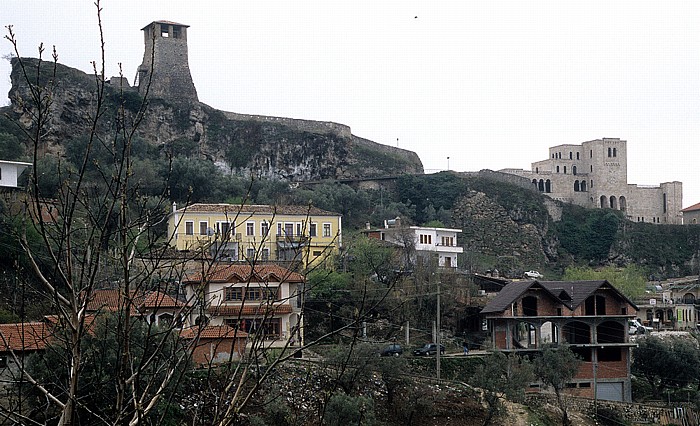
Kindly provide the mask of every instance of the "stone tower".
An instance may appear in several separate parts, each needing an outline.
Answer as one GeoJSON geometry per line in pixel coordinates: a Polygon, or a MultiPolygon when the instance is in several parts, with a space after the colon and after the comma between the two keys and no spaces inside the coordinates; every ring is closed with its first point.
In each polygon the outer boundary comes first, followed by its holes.
{"type": "Polygon", "coordinates": [[[188,25],[167,21],[154,21],[143,28],[145,48],[142,64],[138,67],[135,84],[138,88],[140,94],[145,94],[150,80],[149,96],[155,98],[165,98],[171,100],[189,100],[198,101],[197,93],[191,75],[188,63],[187,32],[188,25]]]}

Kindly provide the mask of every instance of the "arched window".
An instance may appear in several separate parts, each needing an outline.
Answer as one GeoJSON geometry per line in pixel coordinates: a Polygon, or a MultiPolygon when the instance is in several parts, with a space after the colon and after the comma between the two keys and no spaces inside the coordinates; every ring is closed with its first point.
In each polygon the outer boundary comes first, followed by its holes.
{"type": "Polygon", "coordinates": [[[582,192],[586,192],[587,191],[586,182],[585,180],[582,180],[580,185],[581,185],[580,189],[582,192]]]}
{"type": "Polygon", "coordinates": [[[596,327],[597,343],[624,343],[625,329],[624,325],[618,322],[612,321],[605,321],[596,327]]]}
{"type": "Polygon", "coordinates": [[[545,192],[548,193],[552,193],[551,182],[548,178],[545,183],[545,192]]]}
{"type": "Polygon", "coordinates": [[[573,166],[572,167],[572,171],[573,175],[577,175],[577,166],[575,165],[573,166]]]}
{"type": "Polygon", "coordinates": [[[533,179],[532,182],[535,188],[538,189],[538,183],[537,179],[533,179]]]}
{"type": "Polygon", "coordinates": [[[585,315],[589,316],[596,315],[606,315],[605,301],[605,297],[601,295],[590,295],[585,301],[585,315]]]}
{"type": "Polygon", "coordinates": [[[539,173],[538,167],[536,167],[536,172],[535,170],[536,174],[539,173]]]}
{"type": "Polygon", "coordinates": [[[608,147],[608,157],[612,157],[612,148],[608,147]]]}
{"type": "Polygon", "coordinates": [[[572,344],[589,344],[591,341],[590,333],[590,329],[589,325],[583,322],[579,321],[572,321],[563,326],[563,331],[564,337],[567,343],[572,344]]]}
{"type": "Polygon", "coordinates": [[[694,294],[690,293],[686,293],[683,297],[682,299],[682,303],[687,304],[694,304],[695,302],[695,298],[694,294]]]}
{"type": "Polygon", "coordinates": [[[573,159],[573,155],[572,152],[569,152],[569,159],[573,159]]]}
{"type": "Polygon", "coordinates": [[[626,201],[626,197],[624,196],[620,196],[619,199],[619,204],[620,210],[624,212],[625,211],[627,210],[626,201]]]}
{"type": "Polygon", "coordinates": [[[610,196],[610,208],[615,209],[617,209],[617,200],[615,196],[610,196]]]}
{"type": "Polygon", "coordinates": [[[563,166],[563,173],[566,174],[567,172],[567,166],[563,166]]]}
{"type": "Polygon", "coordinates": [[[580,152],[577,152],[576,155],[576,159],[579,160],[580,158],[580,152]]]}
{"type": "Polygon", "coordinates": [[[578,180],[575,180],[574,185],[574,192],[579,192],[580,190],[580,184],[578,180]]]}
{"type": "Polygon", "coordinates": [[[608,200],[606,196],[602,195],[600,198],[600,207],[603,208],[608,208],[608,203],[607,205],[608,200]]]}
{"type": "Polygon", "coordinates": [[[557,164],[556,169],[556,173],[559,173],[560,172],[560,168],[557,164]]]}
{"type": "Polygon", "coordinates": [[[545,191],[544,182],[542,179],[540,179],[539,184],[539,191],[543,192],[545,191]]]}
{"type": "Polygon", "coordinates": [[[616,157],[617,153],[617,152],[616,148],[613,148],[613,157],[616,157]]]}

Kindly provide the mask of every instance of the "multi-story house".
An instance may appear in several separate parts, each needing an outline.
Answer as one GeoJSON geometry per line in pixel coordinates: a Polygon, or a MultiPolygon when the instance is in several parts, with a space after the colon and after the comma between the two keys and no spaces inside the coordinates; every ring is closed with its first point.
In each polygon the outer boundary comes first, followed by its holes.
{"type": "MultiPolygon", "coordinates": [[[[636,345],[629,342],[628,321],[636,316],[637,306],[616,289],[607,280],[566,282],[550,281],[521,281],[508,283],[487,305],[481,312],[488,325],[492,346],[495,350],[533,356],[547,343],[555,344],[567,344],[583,361],[575,378],[567,385],[566,392],[579,396],[609,400],[631,401],[631,348],[636,345]]],[[[533,384],[533,389],[537,389],[538,384],[533,384]]]]}
{"type": "Polygon", "coordinates": [[[183,281],[188,299],[194,305],[190,315],[190,324],[217,326],[225,325],[245,333],[252,339],[265,342],[266,346],[283,346],[287,344],[301,344],[303,336],[301,310],[305,277],[276,264],[254,265],[240,264],[217,265],[205,275],[197,274],[183,281]]]}
{"type": "Polygon", "coordinates": [[[681,224],[682,192],[682,183],[677,181],[662,183],[658,185],[640,185],[627,183],[627,141],[616,138],[604,138],[576,144],[559,145],[549,148],[549,158],[531,163],[531,170],[515,169],[504,169],[500,172],[526,177],[536,189],[553,199],[590,208],[608,208],[622,211],[630,221],[660,224],[681,224]]]}
{"type": "Polygon", "coordinates": [[[237,205],[227,204],[195,204],[179,209],[173,203],[173,212],[169,220],[169,232],[171,245],[180,251],[204,250],[217,259],[233,261],[247,261],[251,263],[270,261],[280,261],[297,262],[305,266],[314,266],[324,262],[329,262],[342,246],[342,219],[340,214],[308,206],[237,205]]]}
{"type": "Polygon", "coordinates": [[[368,237],[386,241],[399,247],[410,249],[411,262],[415,262],[420,258],[436,256],[438,261],[438,266],[446,268],[458,268],[457,254],[463,253],[463,248],[457,245],[457,235],[463,231],[459,229],[412,226],[404,226],[398,217],[391,220],[385,220],[383,228],[372,229],[368,223],[364,232],[368,237]]]}

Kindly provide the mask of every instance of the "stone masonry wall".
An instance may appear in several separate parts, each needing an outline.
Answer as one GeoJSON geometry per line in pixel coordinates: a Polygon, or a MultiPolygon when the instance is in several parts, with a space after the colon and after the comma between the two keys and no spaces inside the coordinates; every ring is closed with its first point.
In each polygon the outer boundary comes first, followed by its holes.
{"type": "MultiPolygon", "coordinates": [[[[656,406],[622,402],[598,400],[597,405],[594,399],[565,396],[565,402],[568,409],[577,411],[593,417],[597,410],[601,414],[608,410],[628,422],[635,424],[651,424],[666,425],[673,424],[696,425],[700,424],[700,415],[691,404],[676,403],[671,407],[663,405],[656,406]]],[[[552,394],[539,393],[526,395],[527,404],[532,407],[539,407],[548,404],[556,406],[556,397],[552,394]]]]}

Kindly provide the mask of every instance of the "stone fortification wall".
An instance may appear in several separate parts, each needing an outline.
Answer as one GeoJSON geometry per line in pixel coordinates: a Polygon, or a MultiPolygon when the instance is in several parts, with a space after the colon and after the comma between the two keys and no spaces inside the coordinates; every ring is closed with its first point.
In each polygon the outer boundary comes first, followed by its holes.
{"type": "Polygon", "coordinates": [[[486,178],[518,186],[531,191],[537,192],[536,188],[532,185],[531,180],[526,177],[505,172],[488,170],[489,169],[484,169],[477,172],[465,172],[464,175],[486,178]]]}
{"type": "Polygon", "coordinates": [[[352,138],[351,127],[339,123],[298,119],[281,117],[258,115],[243,114],[231,112],[224,112],[225,116],[231,120],[246,121],[252,121],[260,123],[275,123],[284,125],[299,131],[325,135],[335,135],[342,138],[352,138]]]}

